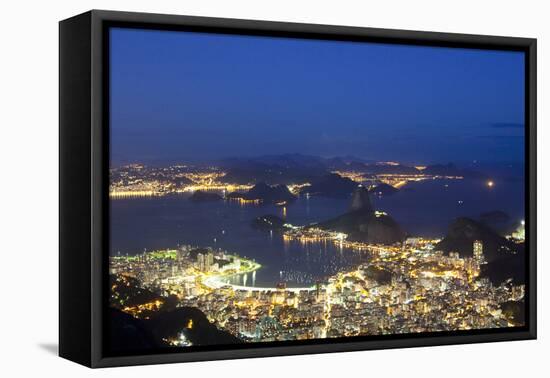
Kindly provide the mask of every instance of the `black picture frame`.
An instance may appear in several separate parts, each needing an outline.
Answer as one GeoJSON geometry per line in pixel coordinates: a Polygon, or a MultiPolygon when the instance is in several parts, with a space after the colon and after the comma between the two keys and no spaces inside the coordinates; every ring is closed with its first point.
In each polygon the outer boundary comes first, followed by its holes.
{"type": "Polygon", "coordinates": [[[242,358],[440,345],[536,339],[536,311],[536,39],[351,27],[214,18],[93,10],[60,22],[59,85],[59,152],[60,156],[59,197],[59,352],[60,356],[90,367],[99,367],[242,358]],[[277,36],[352,41],[361,41],[498,50],[524,51],[525,55],[526,195],[526,317],[527,326],[514,329],[501,329],[380,336],[343,339],[316,340],[307,342],[283,342],[247,345],[242,347],[207,347],[189,352],[172,353],[155,351],[144,355],[106,356],[104,311],[107,303],[106,282],[109,235],[109,202],[108,191],[109,153],[108,44],[107,31],[110,26],[115,26],[269,36],[277,36]]]}

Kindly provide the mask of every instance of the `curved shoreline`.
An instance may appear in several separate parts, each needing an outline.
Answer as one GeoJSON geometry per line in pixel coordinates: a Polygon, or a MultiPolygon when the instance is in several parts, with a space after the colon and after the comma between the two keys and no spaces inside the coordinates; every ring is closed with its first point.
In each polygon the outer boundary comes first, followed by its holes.
{"type": "Polygon", "coordinates": [[[238,285],[233,284],[221,281],[221,278],[228,278],[240,276],[244,274],[253,273],[259,270],[262,266],[262,265],[253,261],[240,257],[240,258],[245,260],[252,265],[251,268],[241,272],[228,274],[220,274],[208,277],[201,281],[202,284],[213,290],[218,289],[225,287],[230,287],[234,290],[254,291],[265,292],[282,290],[295,292],[299,292],[304,290],[308,291],[315,290],[315,286],[309,287],[289,288],[281,289],[274,287],[262,287],[238,285]]]}
{"type": "Polygon", "coordinates": [[[203,284],[212,289],[218,289],[229,286],[234,290],[255,291],[264,292],[281,291],[279,290],[295,292],[306,291],[311,291],[315,290],[315,287],[288,288],[280,289],[276,287],[265,287],[245,286],[232,284],[220,281],[219,279],[222,277],[229,277],[236,276],[247,273],[240,273],[224,276],[217,276],[209,277],[201,282],[203,284]]]}

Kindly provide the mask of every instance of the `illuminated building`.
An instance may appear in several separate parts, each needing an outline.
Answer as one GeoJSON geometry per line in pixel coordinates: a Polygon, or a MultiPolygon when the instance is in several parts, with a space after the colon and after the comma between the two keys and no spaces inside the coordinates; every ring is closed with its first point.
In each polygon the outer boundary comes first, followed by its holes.
{"type": "Polygon", "coordinates": [[[483,242],[480,240],[475,240],[473,243],[473,255],[474,259],[477,263],[482,264],[486,262],[483,253],[483,242]]]}
{"type": "Polygon", "coordinates": [[[205,257],[205,264],[204,271],[210,271],[213,266],[214,262],[214,257],[212,252],[208,252],[205,257]]]}
{"type": "Polygon", "coordinates": [[[205,271],[206,262],[205,255],[201,253],[198,253],[197,256],[197,266],[200,271],[205,271]]]}
{"type": "Polygon", "coordinates": [[[209,251],[206,253],[198,253],[197,256],[197,269],[203,272],[207,272],[211,271],[214,266],[214,257],[213,252],[209,251]]]}

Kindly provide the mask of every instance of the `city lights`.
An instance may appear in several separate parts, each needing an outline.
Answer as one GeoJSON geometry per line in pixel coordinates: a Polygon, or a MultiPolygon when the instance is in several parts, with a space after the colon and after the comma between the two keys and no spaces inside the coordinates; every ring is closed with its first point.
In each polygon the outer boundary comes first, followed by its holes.
{"type": "MultiPolygon", "coordinates": [[[[182,245],[173,249],[147,251],[134,255],[110,256],[111,305],[137,319],[149,319],[175,305],[168,298],[176,298],[176,307],[191,307],[200,310],[214,326],[245,342],[263,342],[371,335],[414,333],[518,326],[522,323],[501,309],[502,303],[522,301],[525,290],[524,284],[495,285],[482,273],[488,263],[486,246],[481,238],[471,241],[471,255],[466,255],[453,251],[446,253],[438,249],[441,238],[412,237],[390,244],[369,243],[340,228],[329,229],[316,224],[296,225],[288,222],[289,214],[294,216],[293,200],[281,199],[265,202],[236,196],[255,186],[227,181],[228,174],[217,167],[174,166],[167,168],[151,168],[140,164],[113,170],[110,194],[112,199],[125,198],[137,202],[139,197],[210,191],[221,193],[217,199],[243,206],[239,211],[260,211],[266,207],[279,216],[280,222],[268,216],[258,217],[269,229],[269,243],[281,242],[287,254],[332,249],[338,254],[359,253],[359,262],[314,280],[299,272],[286,268],[277,272],[278,283],[256,285],[265,267],[253,260],[219,247],[228,233],[225,225],[209,238],[213,246],[182,245]],[[142,301],[129,301],[126,292],[133,290],[142,301]],[[305,284],[297,285],[295,279],[304,279],[305,284]]],[[[418,165],[416,174],[382,173],[371,175],[351,170],[332,171],[367,188],[387,184],[399,189],[410,183],[430,180],[463,180],[462,176],[424,174],[426,167],[418,165]]],[[[167,345],[182,347],[192,346],[189,333],[201,325],[190,319],[183,323],[178,333],[164,339],[167,345]]],[[[525,221],[521,220],[515,230],[505,237],[520,246],[525,240],[525,221]]],[[[390,217],[386,212],[370,208],[370,218],[363,218],[360,222],[386,222],[390,217]]],[[[312,184],[305,182],[285,185],[287,190],[299,199],[302,190],[312,184]]],[[[396,162],[384,162],[377,165],[384,167],[398,167],[396,162]]],[[[301,197],[310,206],[310,192],[301,197]]],[[[495,184],[492,179],[484,183],[491,189],[495,184]]],[[[463,205],[465,201],[453,199],[454,204],[463,205]]],[[[447,181],[440,188],[450,187],[447,181]]]]}
{"type": "MultiPolygon", "coordinates": [[[[155,251],[132,257],[111,257],[111,273],[121,277],[137,277],[145,288],[177,296],[183,306],[188,305],[200,308],[213,323],[244,340],[263,341],[304,339],[390,333],[394,334],[459,329],[489,328],[516,323],[498,310],[500,301],[520,300],[524,294],[524,285],[515,286],[510,290],[495,286],[480,276],[481,266],[485,261],[482,241],[476,240],[473,245],[474,257],[463,257],[453,254],[446,256],[432,249],[439,239],[414,238],[392,246],[363,244],[356,242],[350,245],[369,254],[370,262],[351,270],[338,273],[325,282],[312,287],[288,288],[284,284],[273,287],[246,286],[246,276],[263,268],[259,264],[221,250],[204,249],[193,258],[194,247],[182,246],[177,250],[155,251]],[[392,278],[386,282],[378,282],[373,272],[389,272],[392,278]],[[244,285],[230,284],[227,278],[243,274],[244,285]],[[464,317],[463,308],[477,309],[464,317]],[[268,329],[264,321],[268,313],[270,317],[268,329]],[[218,264],[222,261],[232,261],[223,267],[218,264]],[[245,317],[247,321],[234,322],[245,317]]],[[[341,243],[348,237],[342,233],[325,233],[317,229],[305,230],[299,227],[288,225],[284,238],[309,243],[330,240],[341,243]]],[[[122,310],[136,317],[142,317],[163,307],[162,299],[133,306],[123,306],[122,310]]],[[[189,346],[185,334],[181,333],[178,337],[169,340],[170,345],[189,346]]],[[[184,329],[192,329],[194,325],[190,319],[184,329]]]]}

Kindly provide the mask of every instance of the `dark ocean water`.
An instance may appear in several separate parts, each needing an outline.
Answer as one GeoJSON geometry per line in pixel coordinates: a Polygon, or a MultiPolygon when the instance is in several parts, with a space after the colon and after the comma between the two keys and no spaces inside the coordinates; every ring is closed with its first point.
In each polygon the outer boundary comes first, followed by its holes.
{"type": "MultiPolygon", "coordinates": [[[[286,207],[286,215],[283,208],[269,205],[241,205],[236,202],[215,202],[195,203],[188,200],[188,194],[159,197],[117,199],[111,201],[111,253],[136,254],[146,250],[172,248],[182,244],[220,248],[256,260],[264,266],[253,276],[248,274],[246,285],[271,286],[283,280],[290,286],[308,286],[344,268],[356,265],[368,258],[367,254],[338,247],[330,243],[302,244],[298,242],[284,243],[280,235],[259,231],[251,227],[251,221],[260,215],[274,214],[285,218],[288,223],[299,225],[325,220],[346,212],[349,205],[350,198],[337,199],[321,197],[301,198],[286,207]]],[[[376,209],[385,211],[395,219],[407,233],[413,236],[443,236],[450,222],[456,217],[465,216],[476,218],[483,212],[501,210],[509,214],[512,222],[524,219],[524,189],[522,180],[496,181],[494,187],[490,188],[482,180],[435,180],[409,184],[397,193],[389,196],[370,196],[376,209]]],[[[239,277],[233,283],[243,284],[244,277],[239,277]]]]}

